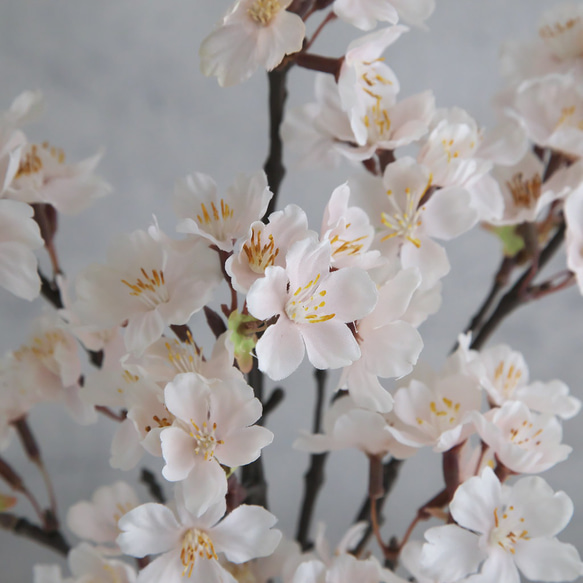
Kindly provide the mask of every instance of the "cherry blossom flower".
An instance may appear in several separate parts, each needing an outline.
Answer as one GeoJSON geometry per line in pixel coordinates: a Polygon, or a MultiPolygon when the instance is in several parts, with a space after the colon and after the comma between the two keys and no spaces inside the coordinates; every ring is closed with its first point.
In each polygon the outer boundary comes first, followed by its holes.
{"type": "Polygon", "coordinates": [[[262,217],[272,196],[268,186],[266,176],[263,170],[249,176],[239,175],[224,197],[219,197],[216,184],[210,176],[200,173],[191,174],[176,184],[174,199],[174,209],[180,220],[177,226],[177,232],[192,234],[206,238],[222,250],[232,251],[235,240],[246,235],[251,224],[262,217]]]}
{"type": "Polygon", "coordinates": [[[129,321],[125,330],[125,342],[128,350],[140,353],[161,336],[167,324],[186,324],[192,315],[206,304],[213,288],[221,279],[219,263],[214,252],[200,242],[183,252],[179,252],[160,241],[156,241],[144,231],[136,231],[131,234],[120,236],[109,248],[107,265],[93,264],[78,277],[76,284],[77,298],[76,311],[84,322],[96,324],[106,327],[129,321]]]}
{"type": "Polygon", "coordinates": [[[573,512],[573,503],[563,491],[555,493],[541,477],[524,477],[511,486],[501,485],[491,468],[485,468],[481,475],[469,479],[458,488],[449,508],[455,524],[431,528],[424,533],[427,542],[421,550],[421,573],[439,583],[467,580],[477,583],[519,583],[520,572],[529,579],[539,581],[571,581],[583,574],[583,564],[575,547],[559,541],[555,536],[568,524],[573,512]]]}
{"type": "Polygon", "coordinates": [[[127,483],[119,481],[109,486],[100,487],[94,492],[91,502],[81,501],[70,507],[66,517],[67,526],[79,537],[105,546],[100,547],[101,553],[116,554],[121,554],[115,542],[120,532],[117,525],[118,521],[125,513],[139,505],[139,501],[133,489],[127,483]]]}
{"type": "Polygon", "coordinates": [[[477,213],[471,207],[469,194],[464,188],[450,187],[437,190],[427,200],[423,199],[433,185],[433,178],[428,169],[418,164],[411,157],[404,157],[387,166],[382,181],[375,177],[358,179],[353,190],[357,196],[357,201],[367,212],[377,230],[377,246],[386,258],[399,258],[403,268],[417,267],[422,275],[421,289],[425,290],[430,288],[449,271],[449,263],[444,249],[433,241],[433,237],[447,240],[459,235],[473,226],[477,219],[477,213]]]}
{"type": "Polygon", "coordinates": [[[227,480],[222,466],[235,467],[248,464],[258,458],[262,448],[273,441],[273,434],[265,428],[251,425],[259,419],[262,409],[260,401],[253,396],[253,390],[241,378],[222,381],[217,379],[209,381],[194,373],[178,374],[165,388],[165,405],[170,413],[176,417],[172,426],[162,429],[160,436],[163,454],[166,464],[162,472],[165,478],[171,481],[182,481],[186,507],[202,513],[212,504],[223,498],[227,492],[227,480]]]}
{"type": "Polygon", "coordinates": [[[309,238],[294,244],[287,253],[286,268],[273,266],[266,269],[264,278],[258,280],[252,285],[247,297],[248,311],[255,317],[266,321],[277,315],[277,322],[269,326],[257,343],[256,350],[260,368],[274,380],[279,380],[288,376],[298,367],[307,351],[310,362],[319,369],[344,367],[359,358],[360,350],[352,332],[346,324],[363,317],[372,311],[376,302],[376,287],[365,271],[352,267],[330,272],[331,245],[326,241],[319,243],[309,238]]]}
{"type": "Polygon", "coordinates": [[[562,382],[557,380],[546,383],[540,382],[530,383],[528,367],[522,355],[506,345],[498,345],[479,352],[471,351],[474,355],[474,368],[478,365],[482,366],[478,373],[480,382],[488,394],[491,404],[499,406],[508,401],[520,401],[534,411],[558,416],[564,419],[570,418],[577,414],[581,407],[581,401],[569,394],[569,388],[562,382]]]}
{"type": "Polygon", "coordinates": [[[238,0],[223,18],[219,26],[208,36],[203,41],[200,48],[201,69],[204,75],[217,77],[220,86],[230,86],[246,81],[260,66],[270,71],[279,65],[285,55],[295,53],[301,49],[305,33],[305,25],[298,15],[289,12],[285,9],[291,4],[291,0],[238,0]]]}
{"type": "Polygon", "coordinates": [[[33,209],[28,205],[20,202],[9,200],[0,200],[0,285],[19,297],[29,300],[35,299],[39,295],[41,283],[37,270],[37,260],[34,254],[34,250],[42,247],[44,243],[38,226],[33,217],[33,209]]]}
{"type": "Polygon", "coordinates": [[[194,581],[203,581],[207,583],[236,583],[235,579],[219,563],[219,556],[224,553],[227,560],[239,565],[254,558],[268,556],[275,550],[281,538],[281,532],[272,528],[276,521],[275,517],[262,507],[241,505],[221,520],[226,508],[224,499],[215,504],[200,516],[187,511],[177,491],[177,513],[173,513],[167,506],[152,503],[144,504],[125,514],[119,522],[119,526],[122,531],[117,541],[124,553],[138,557],[162,553],[140,572],[139,583],[181,583],[186,575],[194,581]]]}
{"type": "Polygon", "coordinates": [[[573,157],[583,157],[583,89],[579,80],[572,74],[550,75],[542,78],[538,78],[522,83],[517,90],[513,105],[513,110],[527,132],[528,136],[539,146],[547,147],[573,157]]]}
{"type": "Polygon", "coordinates": [[[84,583],[88,581],[95,583],[135,583],[137,575],[134,569],[125,563],[117,560],[109,560],[100,555],[96,550],[86,543],[83,543],[69,551],[68,564],[73,577],[64,579],[58,566],[38,565],[34,566],[34,583],[84,583]]]}
{"type": "Polygon", "coordinates": [[[323,425],[324,434],[312,434],[304,433],[294,443],[294,448],[316,453],[320,453],[350,448],[355,448],[369,455],[384,455],[388,453],[399,459],[404,459],[411,456],[416,452],[415,448],[404,445],[395,439],[389,429],[390,424],[386,417],[377,412],[359,407],[350,396],[345,396],[336,400],[324,415],[323,425]]]}
{"type": "Polygon", "coordinates": [[[478,384],[471,376],[459,374],[440,377],[428,385],[418,380],[413,379],[408,386],[398,390],[394,398],[394,413],[404,428],[391,427],[390,432],[401,442],[412,447],[433,446],[434,451],[443,452],[464,441],[473,431],[469,414],[480,409],[482,394],[478,384]]]}
{"type": "Polygon", "coordinates": [[[329,240],[332,247],[331,262],[334,267],[338,268],[354,266],[367,270],[382,264],[382,260],[379,251],[370,249],[374,239],[375,232],[368,216],[363,209],[357,206],[347,206],[350,195],[350,189],[347,182],[334,190],[325,209],[321,230],[321,240],[329,240]]]}
{"type": "Polygon", "coordinates": [[[249,235],[246,239],[241,239],[233,255],[229,257],[225,265],[227,273],[231,276],[233,285],[238,292],[247,293],[252,284],[258,279],[264,276],[265,268],[276,265],[284,266],[287,252],[293,243],[310,236],[316,238],[318,234],[308,229],[308,220],[304,211],[296,205],[287,205],[284,209],[271,214],[267,225],[260,221],[256,221],[251,224],[249,235]]]}
{"type": "Polygon", "coordinates": [[[398,22],[399,17],[411,24],[422,27],[424,21],[430,17],[435,7],[435,0],[390,0],[386,2],[380,2],[376,0],[336,0],[333,6],[334,12],[342,19],[356,27],[366,31],[375,27],[378,21],[394,24],[398,22]]]}
{"type": "Polygon", "coordinates": [[[375,309],[366,317],[356,322],[357,340],[361,350],[361,358],[343,370],[339,386],[348,388],[351,396],[359,406],[372,409],[384,413],[391,410],[393,401],[391,396],[379,382],[378,377],[384,378],[401,377],[410,373],[419,356],[423,346],[423,342],[417,330],[410,324],[402,320],[414,293],[420,283],[420,277],[417,270],[400,270],[395,277],[384,284],[378,291],[379,297],[375,309]]]}
{"type": "Polygon", "coordinates": [[[537,414],[530,411],[526,405],[517,401],[507,401],[502,407],[493,409],[484,415],[476,412],[472,415],[472,419],[482,440],[491,447],[499,461],[511,470],[517,473],[537,473],[545,471],[561,461],[565,460],[573,449],[569,446],[562,444],[562,430],[560,422],[553,415],[545,414],[537,414]]]}

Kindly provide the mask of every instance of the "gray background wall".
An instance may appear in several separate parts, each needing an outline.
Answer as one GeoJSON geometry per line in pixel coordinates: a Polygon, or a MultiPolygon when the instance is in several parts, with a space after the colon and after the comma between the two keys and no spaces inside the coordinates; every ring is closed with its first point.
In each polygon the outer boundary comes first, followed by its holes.
{"type": "MultiPolygon", "coordinates": [[[[76,218],[62,217],[58,243],[63,267],[72,276],[89,262],[103,260],[110,236],[147,226],[154,212],[163,227],[172,232],[175,223],[170,204],[173,180],[195,170],[211,174],[225,187],[238,171],[251,172],[262,165],[266,151],[266,77],[258,73],[247,84],[226,90],[199,74],[197,53],[199,43],[229,4],[227,0],[190,0],[0,0],[0,108],[5,109],[21,90],[40,88],[46,96],[47,111],[41,122],[27,129],[32,140],[47,140],[64,148],[70,161],[83,158],[102,146],[107,150],[99,171],[115,187],[115,193],[76,218]]],[[[544,0],[437,0],[437,11],[429,22],[429,32],[413,31],[401,39],[390,52],[388,60],[401,81],[403,96],[432,87],[440,106],[464,106],[484,126],[493,122],[488,100],[500,83],[497,71],[498,46],[504,39],[533,35],[539,12],[555,3],[544,0]]],[[[574,289],[525,308],[510,318],[495,337],[524,352],[534,379],[563,378],[581,398],[583,300],[574,289]]],[[[134,477],[110,470],[107,460],[113,424],[105,419],[87,429],[77,427],[57,407],[48,405],[34,411],[32,418],[64,510],[77,500],[89,498],[96,486],[134,477]]],[[[444,308],[421,329],[426,345],[424,357],[438,367],[483,296],[498,262],[498,246],[484,233],[477,229],[448,247],[453,270],[444,283],[444,308]]],[[[271,418],[271,428],[277,427],[276,442],[264,452],[271,477],[271,505],[287,535],[293,535],[305,456],[289,448],[298,428],[309,426],[314,385],[308,370],[302,370],[285,381],[287,401],[271,418]]],[[[350,452],[334,455],[328,468],[329,482],[318,508],[318,517],[329,522],[331,534],[347,527],[365,490],[365,461],[350,452]]],[[[439,473],[439,457],[424,453],[407,463],[388,510],[388,533],[401,534],[416,508],[435,493],[440,483],[431,484],[430,472],[439,473]]],[[[576,515],[562,538],[583,549],[583,492],[578,481],[583,462],[583,424],[576,420],[566,424],[565,442],[577,447],[569,460],[545,475],[555,489],[565,489],[576,502],[576,515]]],[[[319,228],[321,212],[333,187],[347,179],[351,168],[347,165],[337,172],[315,170],[290,173],[283,187],[281,205],[293,201],[307,208],[314,228],[319,228]]],[[[54,554],[0,531],[0,583],[30,581],[33,563],[55,561],[54,554]]],[[[41,299],[30,305],[0,290],[0,350],[17,347],[27,336],[29,319],[42,310],[41,299]]],[[[325,54],[339,55],[358,31],[336,22],[313,48],[325,54]]],[[[291,74],[291,105],[312,100],[312,75],[299,70],[291,74]]],[[[41,482],[13,444],[6,454],[35,490],[42,493],[41,482]]],[[[28,507],[22,502],[16,510],[28,515],[28,507]]]]}

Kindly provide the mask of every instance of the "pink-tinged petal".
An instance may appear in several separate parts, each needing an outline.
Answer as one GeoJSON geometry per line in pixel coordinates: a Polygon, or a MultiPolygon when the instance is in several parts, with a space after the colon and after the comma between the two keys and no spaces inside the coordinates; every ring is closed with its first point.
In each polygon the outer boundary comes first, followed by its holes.
{"type": "Polygon", "coordinates": [[[371,30],[376,26],[377,20],[394,24],[398,22],[399,18],[396,10],[391,3],[384,0],[370,0],[366,3],[358,0],[336,0],[333,5],[334,12],[343,20],[362,30],[371,30]]]}
{"type": "Polygon", "coordinates": [[[124,470],[126,471],[134,468],[143,456],[144,450],[140,443],[140,437],[132,420],[128,418],[119,425],[114,435],[111,446],[111,456],[109,462],[112,468],[124,470]]]}
{"type": "Polygon", "coordinates": [[[161,337],[165,327],[164,319],[158,310],[154,309],[133,316],[130,320],[126,328],[124,337],[126,346],[129,352],[133,352],[139,355],[143,353],[147,347],[161,337]]]}
{"type": "Polygon", "coordinates": [[[396,275],[378,290],[378,302],[372,315],[374,318],[373,327],[380,327],[400,319],[408,308],[415,293],[421,282],[421,278],[419,273],[416,269],[406,270],[401,268],[396,275]]]}
{"type": "MultiPolygon", "coordinates": [[[[194,216],[199,213],[201,202],[206,202],[217,199],[217,186],[212,177],[202,173],[194,173],[182,179],[178,180],[175,186],[173,204],[174,210],[178,217],[184,219],[194,216]]],[[[180,229],[180,225],[177,229],[178,232],[198,232],[198,228],[194,231],[185,227],[180,229]]],[[[194,221],[191,222],[196,225],[194,221]]]]}
{"type": "Polygon", "coordinates": [[[31,301],[39,295],[41,282],[37,272],[38,265],[37,260],[32,250],[16,242],[0,242],[0,285],[15,295],[24,299],[31,301]]]}
{"type": "Polygon", "coordinates": [[[275,17],[268,27],[264,27],[258,39],[257,53],[257,57],[261,65],[268,71],[270,71],[279,65],[285,55],[297,52],[302,49],[302,42],[305,36],[305,25],[303,21],[297,14],[282,10],[275,17]]]}
{"type": "Polygon", "coordinates": [[[226,476],[224,471],[216,460],[212,459],[205,461],[201,457],[201,461],[195,465],[186,479],[182,483],[185,508],[193,515],[200,516],[206,512],[210,507],[224,499],[228,489],[226,476]]]}
{"type": "Polygon", "coordinates": [[[171,510],[162,504],[148,503],[136,508],[125,514],[118,522],[118,526],[122,532],[118,537],[116,542],[124,553],[136,557],[143,557],[149,554],[155,554],[165,552],[178,545],[182,535],[182,529],[171,510]]]}
{"type": "Polygon", "coordinates": [[[160,437],[162,449],[162,454],[166,462],[162,472],[163,476],[170,481],[180,481],[185,479],[196,465],[205,463],[203,458],[195,454],[195,448],[196,444],[193,438],[183,430],[177,427],[169,427],[160,432],[160,437]]]}
{"type": "Polygon", "coordinates": [[[401,250],[401,261],[404,268],[409,268],[413,267],[418,268],[422,278],[421,288],[424,290],[431,288],[450,271],[450,264],[445,249],[433,240],[427,237],[419,237],[420,244],[419,248],[411,243],[407,242],[403,246],[401,250]]]}
{"type": "Polygon", "coordinates": [[[467,579],[467,583],[520,583],[520,577],[514,561],[513,557],[510,553],[498,548],[491,550],[487,559],[482,566],[480,573],[472,576],[467,579]]]}
{"type": "Polygon", "coordinates": [[[290,285],[290,293],[294,293],[296,289],[307,285],[309,279],[314,279],[318,274],[322,279],[328,275],[331,261],[331,247],[328,241],[319,242],[313,238],[309,237],[296,242],[289,248],[286,258],[286,273],[288,274],[290,285]]]}
{"type": "Polygon", "coordinates": [[[360,407],[383,413],[391,411],[393,407],[393,397],[380,383],[376,375],[366,370],[364,362],[361,360],[357,361],[343,371],[343,378],[346,378],[346,384],[353,400],[360,407]]]}
{"type": "Polygon", "coordinates": [[[293,444],[293,448],[304,451],[308,451],[314,453],[321,453],[341,448],[343,446],[331,436],[320,434],[309,434],[305,433],[296,439],[293,444]]]}
{"type": "Polygon", "coordinates": [[[508,504],[513,504],[528,521],[525,526],[531,539],[538,537],[553,537],[564,529],[572,517],[574,508],[571,499],[562,491],[555,493],[545,480],[537,476],[523,477],[515,483],[512,489],[511,500],[507,501],[508,504]]]}
{"type": "Polygon", "coordinates": [[[212,530],[212,538],[217,552],[224,552],[227,558],[234,563],[242,563],[254,558],[268,556],[274,551],[281,539],[281,531],[271,529],[277,521],[276,517],[262,507],[257,506],[241,505],[232,512],[212,530]]]}
{"type": "Polygon", "coordinates": [[[320,369],[337,368],[349,365],[360,357],[360,348],[351,331],[346,324],[331,320],[326,322],[319,323],[298,325],[304,341],[308,358],[314,367],[320,369]]]}
{"type": "Polygon", "coordinates": [[[422,225],[424,234],[446,240],[456,237],[465,232],[475,225],[478,219],[478,214],[472,206],[469,194],[464,188],[454,187],[447,187],[436,191],[425,205],[422,225]]]}
{"type": "Polygon", "coordinates": [[[63,583],[62,573],[60,567],[56,565],[35,565],[33,568],[33,577],[34,583],[63,583]]]}
{"type": "Polygon", "coordinates": [[[302,362],[305,352],[304,342],[297,326],[282,316],[275,325],[270,326],[259,340],[256,346],[256,352],[259,364],[259,369],[275,381],[284,379],[296,370],[302,362]]]}
{"type": "Polygon", "coordinates": [[[458,488],[450,505],[450,511],[456,522],[465,528],[482,534],[490,531],[495,525],[494,509],[500,504],[501,496],[501,485],[491,468],[487,467],[483,471],[481,475],[470,478],[458,488]]]}
{"type": "Polygon", "coordinates": [[[421,562],[422,573],[440,583],[456,581],[476,572],[480,563],[484,560],[486,555],[480,548],[478,542],[478,536],[455,525],[447,525],[428,529],[425,533],[425,537],[428,542],[422,547],[421,562]]]}
{"type": "Polygon", "coordinates": [[[202,422],[207,420],[209,408],[210,390],[208,383],[203,377],[195,373],[185,373],[176,376],[173,381],[167,384],[164,393],[164,397],[165,405],[170,413],[187,423],[193,421],[198,422],[202,422]]]}
{"type": "Polygon", "coordinates": [[[259,319],[268,319],[274,315],[281,314],[284,310],[287,294],[288,278],[284,269],[278,266],[268,267],[265,271],[265,277],[259,279],[254,282],[249,291],[247,297],[247,306],[250,313],[255,317],[259,319]]]}
{"type": "Polygon", "coordinates": [[[262,448],[270,444],[273,440],[273,433],[265,428],[257,426],[242,429],[230,434],[228,439],[224,444],[217,446],[215,456],[221,464],[231,467],[236,467],[250,463],[259,457],[262,448]]]}
{"type": "Polygon", "coordinates": [[[139,573],[138,583],[183,583],[182,572],[184,568],[180,556],[181,546],[158,557],[150,563],[143,569],[139,573]]]}
{"type": "Polygon", "coordinates": [[[227,87],[240,83],[248,79],[258,67],[255,53],[256,47],[256,40],[254,36],[249,34],[245,27],[234,24],[220,26],[202,41],[199,51],[201,71],[206,76],[216,75],[220,86],[227,87]]]}
{"type": "MultiPolygon", "coordinates": [[[[239,583],[225,568],[224,569],[216,559],[199,559],[197,556],[193,569],[191,577],[193,583],[202,582],[207,583],[239,583]]],[[[185,577],[180,577],[180,583],[184,583],[185,577]]],[[[167,582],[164,580],[160,579],[158,583],[167,582]]]]}
{"type": "Polygon", "coordinates": [[[423,347],[423,342],[420,335],[416,329],[408,323],[402,321],[398,321],[381,328],[367,332],[366,341],[361,344],[361,348],[366,364],[367,370],[383,378],[401,377],[409,373],[416,362],[423,347]]]}
{"type": "Polygon", "coordinates": [[[547,582],[572,581],[583,575],[583,566],[578,551],[573,545],[561,542],[555,538],[549,539],[537,538],[519,542],[515,547],[514,561],[522,573],[530,580],[538,580],[547,582]]]}
{"type": "Polygon", "coordinates": [[[326,304],[326,312],[336,314],[336,319],[343,322],[350,322],[361,319],[370,313],[375,307],[377,300],[376,286],[366,271],[355,267],[347,267],[331,273],[321,287],[326,290],[325,300],[326,304]]]}
{"type": "Polygon", "coordinates": [[[320,561],[316,560],[312,560],[301,563],[295,572],[291,583],[326,583],[326,574],[327,570],[325,565],[320,561]]]}
{"type": "Polygon", "coordinates": [[[210,406],[210,419],[218,424],[220,433],[226,435],[231,431],[251,425],[257,421],[261,415],[262,409],[260,401],[254,398],[254,391],[243,379],[233,379],[228,381],[215,381],[209,384],[211,389],[209,394],[210,406]]]}

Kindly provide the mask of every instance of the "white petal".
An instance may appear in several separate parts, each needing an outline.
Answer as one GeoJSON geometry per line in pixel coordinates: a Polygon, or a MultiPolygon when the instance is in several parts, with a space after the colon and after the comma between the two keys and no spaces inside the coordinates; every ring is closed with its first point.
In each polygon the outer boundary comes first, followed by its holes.
{"type": "Polygon", "coordinates": [[[572,545],[560,542],[556,539],[539,539],[521,541],[516,545],[514,559],[519,569],[528,579],[554,582],[575,580],[583,574],[583,564],[576,548],[572,545]]]}
{"type": "Polygon", "coordinates": [[[278,521],[273,515],[262,507],[256,506],[241,505],[232,512],[212,530],[212,538],[217,552],[223,552],[230,561],[237,563],[242,563],[256,557],[268,556],[274,551],[281,539],[281,532],[270,528],[278,521]]]}

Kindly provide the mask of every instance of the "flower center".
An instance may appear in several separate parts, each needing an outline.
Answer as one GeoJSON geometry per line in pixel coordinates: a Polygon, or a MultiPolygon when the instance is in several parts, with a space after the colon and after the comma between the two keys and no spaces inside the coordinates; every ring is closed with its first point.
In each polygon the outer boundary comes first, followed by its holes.
{"type": "Polygon", "coordinates": [[[262,244],[261,237],[261,231],[252,228],[251,240],[247,242],[243,245],[243,249],[248,259],[250,269],[255,273],[259,274],[263,274],[268,266],[273,266],[276,258],[279,253],[279,248],[275,246],[273,235],[268,235],[268,243],[262,244]]]}
{"type": "Polygon", "coordinates": [[[455,403],[450,399],[442,396],[441,401],[430,401],[430,411],[432,415],[450,425],[456,423],[461,406],[459,402],[455,403]]]}
{"type": "Polygon", "coordinates": [[[583,44],[581,41],[581,32],[583,29],[583,18],[580,16],[575,16],[563,22],[558,21],[544,25],[539,30],[539,35],[543,41],[547,44],[554,56],[561,59],[575,58],[583,54],[583,44]]]}
{"type": "Polygon", "coordinates": [[[516,427],[510,427],[508,436],[510,441],[524,449],[530,449],[540,445],[541,441],[540,437],[543,432],[543,428],[535,428],[533,423],[526,419],[524,419],[521,424],[516,427]]]}
{"type": "Polygon", "coordinates": [[[208,534],[197,529],[190,529],[185,534],[183,538],[180,557],[184,567],[182,575],[190,577],[197,557],[204,559],[213,559],[217,560],[217,556],[214,549],[213,543],[208,534]]]}
{"type": "Polygon", "coordinates": [[[577,109],[575,105],[563,107],[561,111],[561,116],[556,124],[555,131],[564,125],[583,131],[583,116],[576,111],[577,109]]]}
{"type": "Polygon", "coordinates": [[[394,237],[399,236],[411,242],[415,247],[420,248],[422,242],[415,235],[415,231],[422,223],[420,218],[422,211],[425,210],[425,206],[418,207],[419,203],[422,199],[431,185],[432,180],[432,176],[430,175],[426,186],[422,193],[413,194],[410,187],[405,188],[405,209],[403,210],[395,200],[392,190],[387,190],[388,200],[392,208],[392,212],[381,212],[381,222],[393,232],[382,237],[381,241],[385,241],[394,237]]]}
{"type": "MultiPolygon", "coordinates": [[[[152,415],[152,419],[155,424],[154,427],[159,428],[170,427],[172,424],[172,420],[166,417],[161,417],[158,415],[152,415]]],[[[145,432],[148,433],[152,430],[152,425],[145,425],[145,432]]]]}
{"type": "MultiPolygon", "coordinates": [[[[358,255],[363,248],[364,244],[360,242],[367,239],[366,235],[352,239],[342,239],[339,235],[335,235],[330,240],[332,248],[332,256],[344,254],[351,256],[358,255]]],[[[345,226],[347,230],[350,226],[349,224],[345,226]]]]}
{"type": "Polygon", "coordinates": [[[66,338],[64,334],[61,330],[51,330],[43,335],[34,337],[31,344],[22,346],[18,350],[14,352],[14,357],[19,361],[28,356],[38,359],[45,366],[54,372],[54,353],[58,346],[66,344],[66,338]]]}
{"type": "Polygon", "coordinates": [[[326,290],[320,290],[319,285],[320,273],[312,280],[310,280],[306,286],[299,286],[295,291],[291,299],[286,303],[285,310],[288,317],[293,321],[297,323],[321,323],[333,319],[336,313],[328,314],[324,314],[322,309],[326,307],[326,301],[323,299],[326,295],[326,290]]]}
{"type": "Polygon", "coordinates": [[[374,94],[365,88],[365,92],[376,98],[376,102],[373,106],[368,108],[368,113],[364,116],[363,121],[365,127],[369,130],[370,142],[377,142],[383,139],[389,139],[390,134],[391,122],[387,109],[381,106],[381,97],[374,94]]]}
{"type": "Polygon", "coordinates": [[[273,19],[282,8],[278,0],[255,0],[255,1],[248,10],[249,15],[253,21],[262,26],[268,26],[273,19]]]}
{"type": "Polygon", "coordinates": [[[167,357],[170,362],[178,373],[195,372],[199,371],[203,360],[202,351],[194,341],[189,330],[187,330],[187,338],[186,342],[182,343],[175,339],[171,342],[166,342],[165,346],[168,352],[167,357]]]}
{"type": "Polygon", "coordinates": [[[120,281],[131,289],[130,295],[139,298],[144,304],[150,308],[155,308],[157,305],[168,302],[169,296],[165,283],[163,272],[153,269],[150,276],[144,268],[140,269],[143,279],[139,276],[135,283],[131,283],[124,279],[120,281]]]}
{"type": "Polygon", "coordinates": [[[506,182],[506,186],[511,193],[514,204],[518,207],[529,208],[538,200],[541,194],[541,177],[538,173],[529,180],[524,178],[522,172],[519,172],[513,176],[512,179],[506,182]]]}
{"type": "Polygon", "coordinates": [[[507,371],[505,371],[505,361],[500,361],[494,373],[494,381],[496,386],[507,398],[510,397],[516,388],[522,376],[522,370],[514,367],[514,365],[510,365],[507,371]]]}
{"type": "Polygon", "coordinates": [[[495,526],[491,531],[489,541],[491,545],[497,545],[506,551],[515,554],[515,544],[521,540],[529,540],[528,532],[523,526],[524,518],[515,515],[513,505],[507,508],[503,506],[500,510],[500,514],[498,508],[494,508],[494,516],[495,526]]]}
{"type": "Polygon", "coordinates": [[[191,419],[191,423],[194,431],[190,432],[191,437],[193,437],[195,441],[195,454],[203,456],[205,461],[210,461],[214,456],[215,447],[224,443],[224,440],[216,440],[215,433],[218,425],[214,422],[210,428],[206,421],[203,423],[201,428],[191,419]]]}
{"type": "Polygon", "coordinates": [[[40,172],[44,166],[43,158],[49,157],[61,165],[65,162],[65,155],[63,150],[50,145],[48,142],[43,142],[40,146],[36,144],[32,144],[27,146],[22,157],[15,179],[25,176],[33,175],[40,172]]]}

